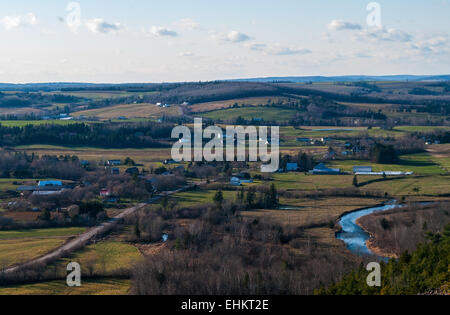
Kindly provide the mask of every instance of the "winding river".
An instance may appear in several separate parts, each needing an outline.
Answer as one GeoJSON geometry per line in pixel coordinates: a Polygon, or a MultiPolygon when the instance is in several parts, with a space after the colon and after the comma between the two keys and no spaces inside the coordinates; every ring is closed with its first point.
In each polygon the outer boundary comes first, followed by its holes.
{"type": "MultiPolygon", "coordinates": [[[[341,232],[337,233],[336,237],[344,242],[349,250],[353,253],[357,255],[363,256],[368,255],[376,255],[367,247],[366,243],[369,239],[370,235],[359,226],[355,222],[360,218],[369,215],[376,212],[381,212],[405,206],[400,204],[395,204],[395,201],[391,201],[391,202],[383,206],[375,207],[364,209],[349,213],[341,217],[340,222],[339,222],[342,228],[341,232]]],[[[379,257],[385,259],[385,257],[379,257]]]]}

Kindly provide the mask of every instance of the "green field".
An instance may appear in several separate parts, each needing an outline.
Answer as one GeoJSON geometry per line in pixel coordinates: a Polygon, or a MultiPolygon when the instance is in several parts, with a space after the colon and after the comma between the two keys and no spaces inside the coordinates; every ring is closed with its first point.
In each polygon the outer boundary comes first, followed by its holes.
{"type": "Polygon", "coordinates": [[[0,295],[128,295],[131,283],[130,280],[116,279],[102,279],[100,280],[82,280],[81,287],[68,287],[65,280],[62,280],[32,284],[21,285],[2,287],[0,287],[0,295]]]}
{"type": "Polygon", "coordinates": [[[8,267],[13,265],[22,263],[39,257],[60,246],[65,242],[66,238],[58,238],[32,239],[31,238],[23,239],[18,239],[0,240],[0,268],[8,267]]]}
{"type": "Polygon", "coordinates": [[[381,164],[373,163],[369,161],[349,160],[338,161],[334,161],[327,163],[330,167],[339,168],[343,171],[351,172],[353,166],[372,166],[375,172],[390,171],[396,171],[413,172],[416,174],[445,174],[446,172],[442,169],[440,165],[435,163],[431,155],[427,153],[420,153],[414,154],[400,156],[400,161],[396,164],[381,164]]]}
{"type": "Polygon", "coordinates": [[[56,264],[60,265],[63,269],[70,262],[75,261],[79,263],[84,271],[82,271],[89,274],[89,268],[92,268],[93,272],[105,274],[124,269],[130,270],[134,264],[140,260],[142,256],[138,249],[134,246],[126,243],[114,241],[104,241],[95,244],[89,245],[82,249],[74,253],[68,258],[63,259],[56,264]]]}
{"type": "Polygon", "coordinates": [[[71,227],[67,228],[60,228],[38,229],[22,230],[4,231],[0,231],[0,240],[12,239],[27,238],[40,238],[61,237],[65,237],[80,234],[84,232],[86,228],[80,227],[71,227]]]}
{"type": "Polygon", "coordinates": [[[71,120],[0,120],[0,124],[1,126],[10,127],[23,127],[27,125],[48,125],[52,124],[61,125],[65,125],[77,123],[77,121],[71,120]]]}
{"type": "MultiPolygon", "coordinates": [[[[183,192],[171,197],[171,200],[177,202],[181,206],[189,207],[190,206],[213,203],[213,199],[218,190],[199,190],[196,191],[183,192]]],[[[234,191],[223,191],[224,199],[235,199],[238,194],[234,191]]]]}

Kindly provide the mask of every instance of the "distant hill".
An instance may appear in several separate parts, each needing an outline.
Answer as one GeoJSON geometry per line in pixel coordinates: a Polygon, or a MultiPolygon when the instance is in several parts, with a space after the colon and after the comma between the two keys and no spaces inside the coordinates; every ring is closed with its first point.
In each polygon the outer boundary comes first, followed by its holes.
{"type": "Polygon", "coordinates": [[[450,81],[450,75],[397,75],[377,76],[373,76],[351,75],[349,76],[299,76],[277,77],[255,78],[241,79],[231,80],[229,81],[250,82],[282,82],[305,83],[328,82],[347,82],[370,81],[410,81],[414,82],[423,81],[450,81]]]}
{"type": "MultiPolygon", "coordinates": [[[[376,76],[349,75],[347,76],[297,76],[275,77],[249,78],[244,79],[218,80],[214,82],[243,82],[266,83],[279,82],[296,83],[341,82],[377,81],[379,82],[388,81],[404,82],[437,81],[450,81],[450,75],[398,75],[376,76]]],[[[166,87],[188,83],[195,83],[193,82],[155,83],[123,83],[119,84],[103,83],[89,83],[67,82],[52,82],[48,83],[28,83],[22,84],[0,83],[0,91],[40,91],[95,90],[131,90],[129,89],[143,90],[156,89],[161,86],[166,87]]]]}

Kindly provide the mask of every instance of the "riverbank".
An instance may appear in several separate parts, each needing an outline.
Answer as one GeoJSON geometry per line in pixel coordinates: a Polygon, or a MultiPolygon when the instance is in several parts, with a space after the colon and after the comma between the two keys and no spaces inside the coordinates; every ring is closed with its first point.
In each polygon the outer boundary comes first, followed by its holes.
{"type": "Polygon", "coordinates": [[[369,232],[369,231],[361,222],[362,217],[355,221],[357,225],[369,235],[369,239],[365,243],[368,249],[373,253],[378,256],[387,258],[392,259],[398,259],[399,257],[400,256],[395,253],[390,252],[380,247],[375,245],[376,241],[376,236],[369,232]]]}

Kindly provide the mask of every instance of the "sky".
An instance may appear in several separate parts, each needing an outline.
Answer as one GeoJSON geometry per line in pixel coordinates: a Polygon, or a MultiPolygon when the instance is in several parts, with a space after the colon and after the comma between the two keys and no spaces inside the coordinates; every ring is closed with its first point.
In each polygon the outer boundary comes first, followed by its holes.
{"type": "Polygon", "coordinates": [[[58,0],[5,0],[0,2],[0,83],[56,82],[165,82],[198,81],[277,76],[341,75],[450,74],[450,0],[387,0],[374,2],[359,0],[338,1],[334,0],[223,0],[85,0],[74,1],[58,0]]]}

